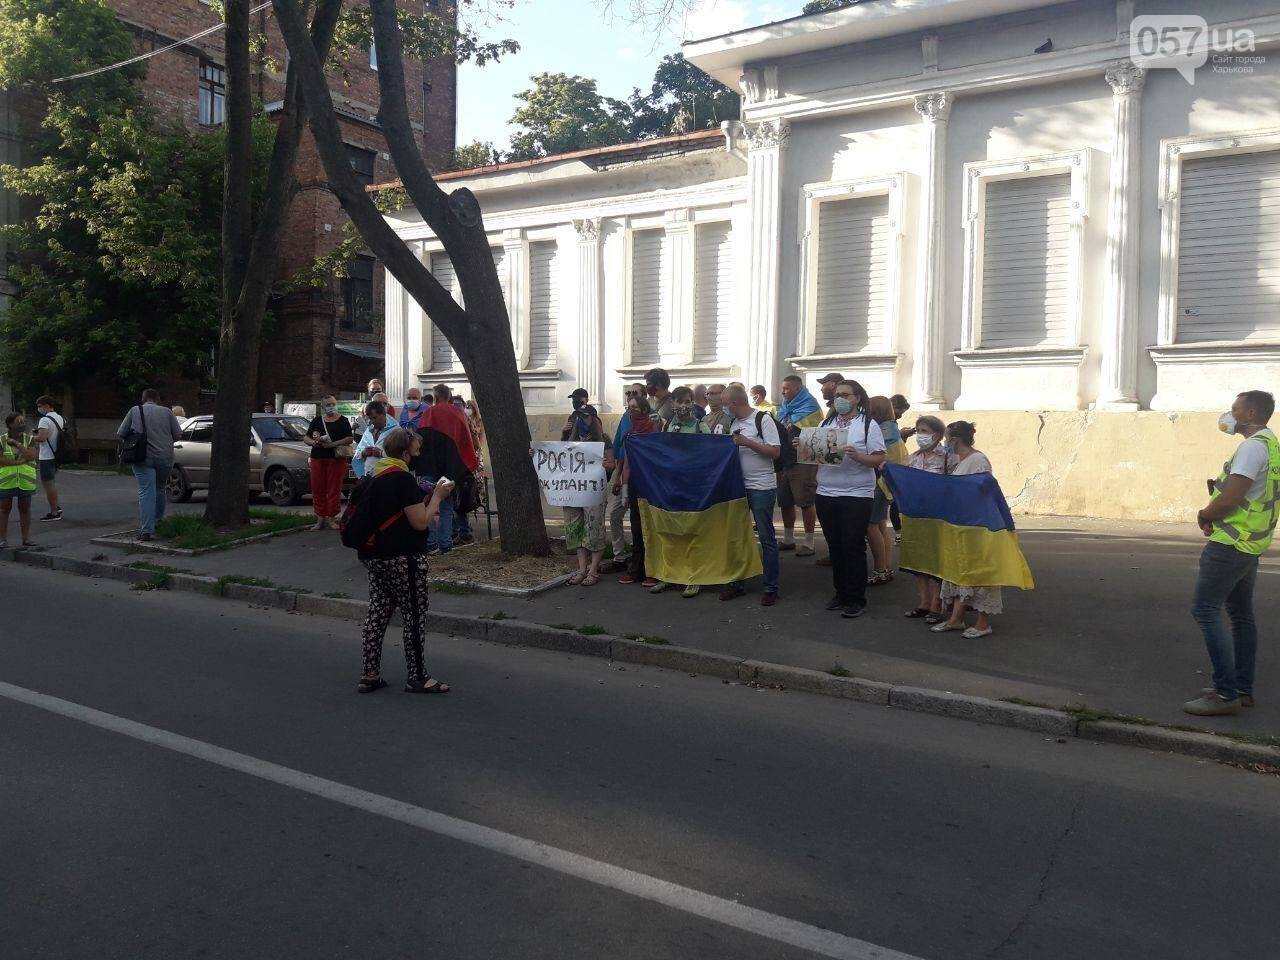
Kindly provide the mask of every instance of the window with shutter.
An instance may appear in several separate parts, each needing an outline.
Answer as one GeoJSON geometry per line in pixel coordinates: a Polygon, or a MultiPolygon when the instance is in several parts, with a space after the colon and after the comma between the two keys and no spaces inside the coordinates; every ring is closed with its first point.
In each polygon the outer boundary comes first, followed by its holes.
{"type": "Polygon", "coordinates": [[[728,333],[733,305],[733,274],[734,254],[731,224],[726,221],[701,224],[696,229],[695,279],[696,290],[693,361],[697,363],[714,363],[729,355],[728,333]]]}
{"type": "Polygon", "coordinates": [[[1066,343],[1072,298],[1070,288],[1071,258],[1071,174],[1066,173],[990,182],[986,187],[982,261],[980,345],[984,348],[1003,348],[1048,346],[1066,343]]]}
{"type": "Polygon", "coordinates": [[[667,265],[669,256],[664,229],[638,230],[632,234],[632,279],[630,364],[635,365],[656,364],[660,357],[660,335],[662,319],[670,313],[670,295],[667,265]]]}
{"type": "Polygon", "coordinates": [[[891,244],[888,195],[877,195],[822,202],[819,207],[815,313],[813,353],[818,354],[850,354],[882,347],[886,341],[889,306],[889,257],[891,244]]]}
{"type": "MultiPolygon", "coordinates": [[[[451,371],[457,367],[457,356],[442,332],[433,327],[431,340],[432,354],[432,371],[451,371]]],[[[430,270],[437,281],[458,300],[457,279],[450,259],[446,253],[432,253],[430,270]]]]}
{"type": "Polygon", "coordinates": [[[529,356],[529,369],[545,369],[557,366],[557,334],[559,299],[557,246],[555,241],[540,241],[529,245],[530,293],[529,356]]]}
{"type": "Polygon", "coordinates": [[[1182,165],[1178,262],[1177,337],[1178,342],[1232,341],[1258,339],[1280,339],[1280,151],[1269,151],[1185,160],[1182,165]]]}

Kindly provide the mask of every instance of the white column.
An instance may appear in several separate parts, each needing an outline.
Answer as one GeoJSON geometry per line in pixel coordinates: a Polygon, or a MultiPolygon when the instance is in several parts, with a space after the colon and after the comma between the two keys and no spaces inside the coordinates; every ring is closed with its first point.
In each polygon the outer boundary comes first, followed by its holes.
{"type": "Polygon", "coordinates": [[[529,292],[528,241],[521,229],[504,230],[503,239],[505,263],[510,281],[506,294],[506,299],[512,338],[518,368],[524,370],[529,364],[529,292]]]}
{"type": "Polygon", "coordinates": [[[749,254],[747,265],[747,348],[742,379],[748,385],[758,383],[773,386],[777,373],[777,355],[781,226],[782,157],[790,131],[789,122],[783,118],[745,125],[748,145],[749,254]]]}
{"type": "Polygon", "coordinates": [[[394,403],[403,397],[416,370],[412,369],[414,361],[410,341],[414,315],[420,313],[414,300],[406,292],[398,280],[384,267],[385,286],[384,299],[384,384],[394,403]]]}
{"type": "Polygon", "coordinates": [[[599,218],[573,220],[573,224],[577,238],[578,314],[577,375],[578,385],[587,390],[593,402],[599,406],[601,402],[603,359],[602,353],[603,341],[602,332],[603,316],[601,308],[601,246],[599,218]]]}
{"type": "Polygon", "coordinates": [[[671,292],[670,312],[662,331],[661,342],[662,362],[667,365],[682,366],[692,362],[695,297],[695,269],[694,226],[687,209],[681,208],[668,211],[665,221],[667,249],[668,288],[671,292]]]}
{"type": "Polygon", "coordinates": [[[1139,153],[1141,96],[1147,72],[1126,60],[1109,68],[1104,76],[1113,89],[1113,131],[1110,175],[1106,259],[1106,283],[1101,344],[1102,352],[1102,375],[1099,405],[1111,409],[1137,409],[1137,312],[1139,231],[1137,199],[1140,193],[1140,166],[1139,153]]]}
{"type": "Polygon", "coordinates": [[[914,106],[922,118],[925,131],[925,171],[920,200],[920,224],[919,269],[920,302],[913,353],[912,403],[922,409],[943,409],[946,405],[943,382],[945,277],[944,192],[946,169],[946,130],[953,98],[949,92],[937,92],[914,97],[914,106]]]}

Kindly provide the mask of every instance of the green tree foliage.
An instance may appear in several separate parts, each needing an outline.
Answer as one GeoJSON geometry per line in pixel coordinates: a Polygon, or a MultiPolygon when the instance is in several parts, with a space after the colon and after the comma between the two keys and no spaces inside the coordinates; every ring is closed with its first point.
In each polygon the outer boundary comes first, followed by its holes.
{"type": "Polygon", "coordinates": [[[716,127],[723,121],[735,119],[739,116],[740,98],[735,92],[687,62],[681,53],[666,55],[658,65],[649,93],[634,91],[628,102],[632,114],[629,131],[631,138],[637,140],[716,127]]]}
{"type": "Polygon", "coordinates": [[[802,13],[806,15],[834,10],[853,5],[861,0],[810,0],[802,7],[802,13]]]}
{"type": "Polygon", "coordinates": [[[465,170],[490,165],[500,161],[501,155],[491,142],[476,141],[456,147],[448,165],[448,170],[465,170]]]}
{"type": "Polygon", "coordinates": [[[508,160],[522,160],[571,151],[625,142],[630,136],[628,105],[622,101],[598,93],[596,81],[584,77],[555,73],[543,73],[532,76],[533,87],[515,95],[522,103],[510,121],[523,128],[512,137],[508,160]]]}

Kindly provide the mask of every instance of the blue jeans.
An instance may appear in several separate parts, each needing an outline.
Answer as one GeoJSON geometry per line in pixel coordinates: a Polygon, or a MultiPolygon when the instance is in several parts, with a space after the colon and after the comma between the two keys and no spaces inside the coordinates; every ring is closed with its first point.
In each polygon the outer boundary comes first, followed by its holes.
{"type": "MultiPolygon", "coordinates": [[[[761,546],[762,556],[764,593],[777,593],[779,589],[779,554],[774,523],[774,513],[777,496],[777,490],[752,491],[747,489],[748,504],[752,512],[755,530],[761,546]]],[[[745,584],[740,581],[732,585],[741,588],[745,584]]]]}
{"type": "Polygon", "coordinates": [[[154,534],[159,520],[164,519],[167,500],[166,488],[173,461],[147,457],[144,463],[130,465],[138,484],[139,527],[141,533],[154,534]]]}
{"type": "MultiPolygon", "coordinates": [[[[452,541],[455,515],[454,497],[452,495],[440,502],[437,519],[430,525],[428,535],[428,549],[438,548],[442,554],[447,553],[452,549],[453,545],[452,541]]],[[[428,482],[436,483],[440,477],[427,477],[428,482]]]]}
{"type": "Polygon", "coordinates": [[[1213,668],[1213,686],[1221,698],[1233,699],[1242,694],[1252,694],[1257,644],[1257,631],[1253,609],[1253,594],[1259,562],[1259,556],[1244,553],[1224,544],[1209,542],[1202,551],[1191,613],[1202,630],[1213,668]],[[1222,622],[1221,610],[1225,606],[1230,625],[1230,632],[1222,622]]]}

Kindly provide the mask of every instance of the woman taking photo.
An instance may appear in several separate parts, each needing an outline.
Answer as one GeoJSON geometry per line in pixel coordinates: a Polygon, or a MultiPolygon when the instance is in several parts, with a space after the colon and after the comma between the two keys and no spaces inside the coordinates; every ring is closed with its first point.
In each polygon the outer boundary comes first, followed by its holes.
{"type": "Polygon", "coordinates": [[[341,490],[354,449],[354,437],[350,422],[337,411],[337,400],[328,395],[321,402],[321,414],[311,421],[304,441],[312,448],[310,456],[310,481],[314,512],[318,520],[312,530],[322,530],[327,527],[336,529],[336,518],[339,512],[341,490]]]}
{"type": "Polygon", "coordinates": [[[454,493],[452,481],[439,481],[426,501],[407,464],[421,449],[422,439],[412,430],[397,429],[389,433],[383,443],[385,456],[374,464],[372,477],[362,494],[360,508],[373,532],[357,553],[368,572],[369,606],[362,633],[363,673],[356,690],[366,694],[388,686],[380,675],[380,662],[386,629],[393,613],[399,609],[403,623],[403,639],[407,676],[404,691],[411,693],[448,693],[451,687],[427,675],[423,658],[428,593],[427,530],[439,511],[440,503],[454,493]]]}
{"type": "Polygon", "coordinates": [[[877,468],[885,461],[885,445],[880,427],[870,415],[866,391],[855,381],[843,381],[836,385],[831,412],[822,426],[848,431],[843,460],[837,464],[820,464],[817,475],[816,506],[824,537],[829,545],[835,594],[825,607],[830,611],[840,610],[843,617],[851,619],[861,616],[866,606],[867,568],[866,560],[867,532],[872,510],[877,468]]]}

